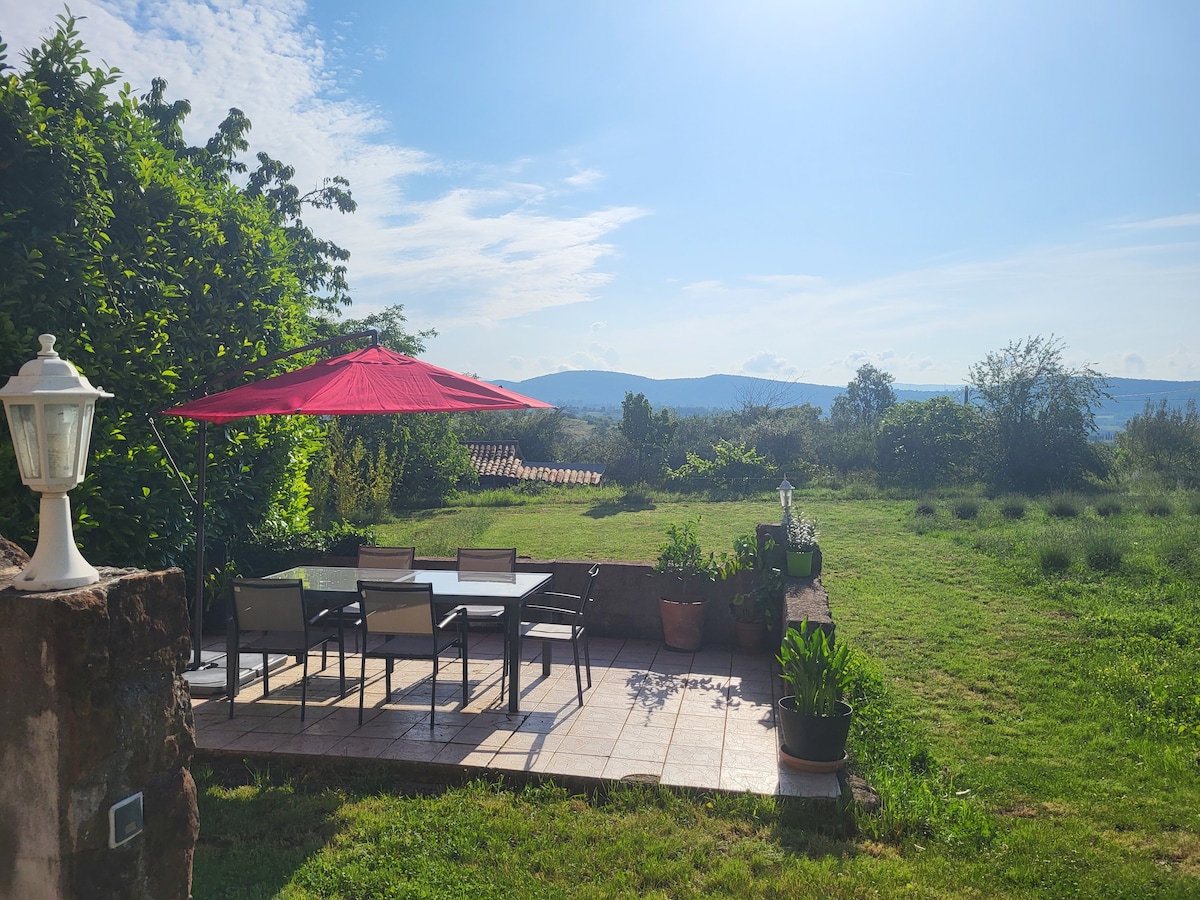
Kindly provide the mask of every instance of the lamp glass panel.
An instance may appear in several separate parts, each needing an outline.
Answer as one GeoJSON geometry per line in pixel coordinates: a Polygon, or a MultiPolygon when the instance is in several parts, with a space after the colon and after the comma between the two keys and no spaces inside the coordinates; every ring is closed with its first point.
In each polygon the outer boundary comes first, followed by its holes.
{"type": "Polygon", "coordinates": [[[32,404],[9,404],[7,408],[17,460],[23,480],[36,479],[41,478],[41,467],[36,424],[36,406],[32,404]]]}
{"type": "Polygon", "coordinates": [[[48,404],[44,408],[44,421],[46,444],[47,470],[47,478],[53,480],[71,479],[75,477],[80,427],[80,406],[76,404],[48,404]]]}

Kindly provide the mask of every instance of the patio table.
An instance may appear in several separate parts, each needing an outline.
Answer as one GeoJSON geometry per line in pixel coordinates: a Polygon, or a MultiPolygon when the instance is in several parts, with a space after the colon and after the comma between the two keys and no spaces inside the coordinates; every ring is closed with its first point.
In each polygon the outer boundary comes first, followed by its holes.
{"type": "Polygon", "coordinates": [[[307,598],[316,606],[329,609],[340,609],[359,600],[358,581],[401,581],[431,584],[436,603],[448,605],[485,603],[504,607],[509,646],[509,684],[508,711],[519,713],[520,686],[519,677],[521,654],[520,608],[527,598],[548,588],[552,582],[553,574],[533,572],[500,573],[496,572],[469,572],[453,570],[369,568],[322,566],[299,566],[265,577],[301,580],[307,598]]]}

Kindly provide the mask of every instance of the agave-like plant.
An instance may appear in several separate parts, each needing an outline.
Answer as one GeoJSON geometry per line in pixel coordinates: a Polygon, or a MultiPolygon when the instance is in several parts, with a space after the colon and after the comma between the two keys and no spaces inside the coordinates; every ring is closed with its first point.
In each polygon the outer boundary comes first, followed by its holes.
{"type": "Polygon", "coordinates": [[[805,619],[799,628],[789,628],[783,637],[778,658],[781,668],[781,676],[793,689],[796,712],[819,716],[835,715],[837,701],[841,700],[849,681],[849,669],[853,650],[845,643],[832,644],[824,630],[805,619]]]}

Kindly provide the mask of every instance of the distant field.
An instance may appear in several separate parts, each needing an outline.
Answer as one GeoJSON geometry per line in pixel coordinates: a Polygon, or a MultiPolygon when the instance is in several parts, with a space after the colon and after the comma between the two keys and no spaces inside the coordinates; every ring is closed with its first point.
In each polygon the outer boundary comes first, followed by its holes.
{"type": "MultiPolygon", "coordinates": [[[[575,801],[580,830],[624,835],[603,862],[613,887],[560,873],[594,871],[593,847],[573,839],[563,817],[568,798],[456,790],[437,800],[372,800],[374,787],[350,785],[324,801],[327,826],[293,862],[280,861],[273,884],[287,897],[358,896],[369,881],[330,877],[378,857],[390,834],[418,833],[430,816],[478,823],[455,830],[444,848],[432,836],[419,850],[450,868],[466,852],[473,873],[488,863],[470,848],[500,828],[520,842],[525,867],[497,867],[493,896],[775,897],[779,896],[1200,897],[1200,559],[1200,504],[1194,496],[1024,499],[961,497],[928,501],[842,498],[826,495],[797,501],[821,522],[824,576],[840,635],[861,652],[853,695],[858,719],[850,745],[856,768],[883,796],[880,814],[853,816],[824,837],[786,804],[665,801],[654,794],[575,801]],[[529,869],[547,871],[546,879],[528,880],[529,869]],[[681,868],[651,861],[682,858],[681,868]]],[[[706,548],[727,550],[735,535],[779,516],[775,498],[719,504],[671,499],[623,504],[612,491],[523,502],[500,496],[379,527],[381,541],[416,545],[421,554],[448,553],[459,544],[513,546],[534,557],[652,559],[667,523],[698,515],[706,548]]],[[[205,782],[205,809],[228,829],[266,827],[236,823],[236,810],[270,803],[281,789],[267,782],[232,793],[205,782]]],[[[216,872],[232,850],[229,835],[209,836],[198,857],[197,873],[216,872]]]]}

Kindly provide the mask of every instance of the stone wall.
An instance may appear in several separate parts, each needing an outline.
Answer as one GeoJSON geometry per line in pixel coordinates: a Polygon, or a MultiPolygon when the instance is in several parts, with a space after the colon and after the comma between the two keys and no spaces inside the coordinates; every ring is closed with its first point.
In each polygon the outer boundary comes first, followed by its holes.
{"type": "Polygon", "coordinates": [[[189,622],[182,571],[153,572],[101,568],[99,584],[60,592],[26,593],[11,588],[12,578],[26,560],[18,547],[0,539],[0,898],[46,898],[146,900],[185,900],[190,896],[192,855],[198,829],[195,787],[188,769],[196,746],[187,686],[180,675],[189,653],[189,622]],[[140,790],[144,795],[144,834],[109,850],[109,808],[140,790]]]}

